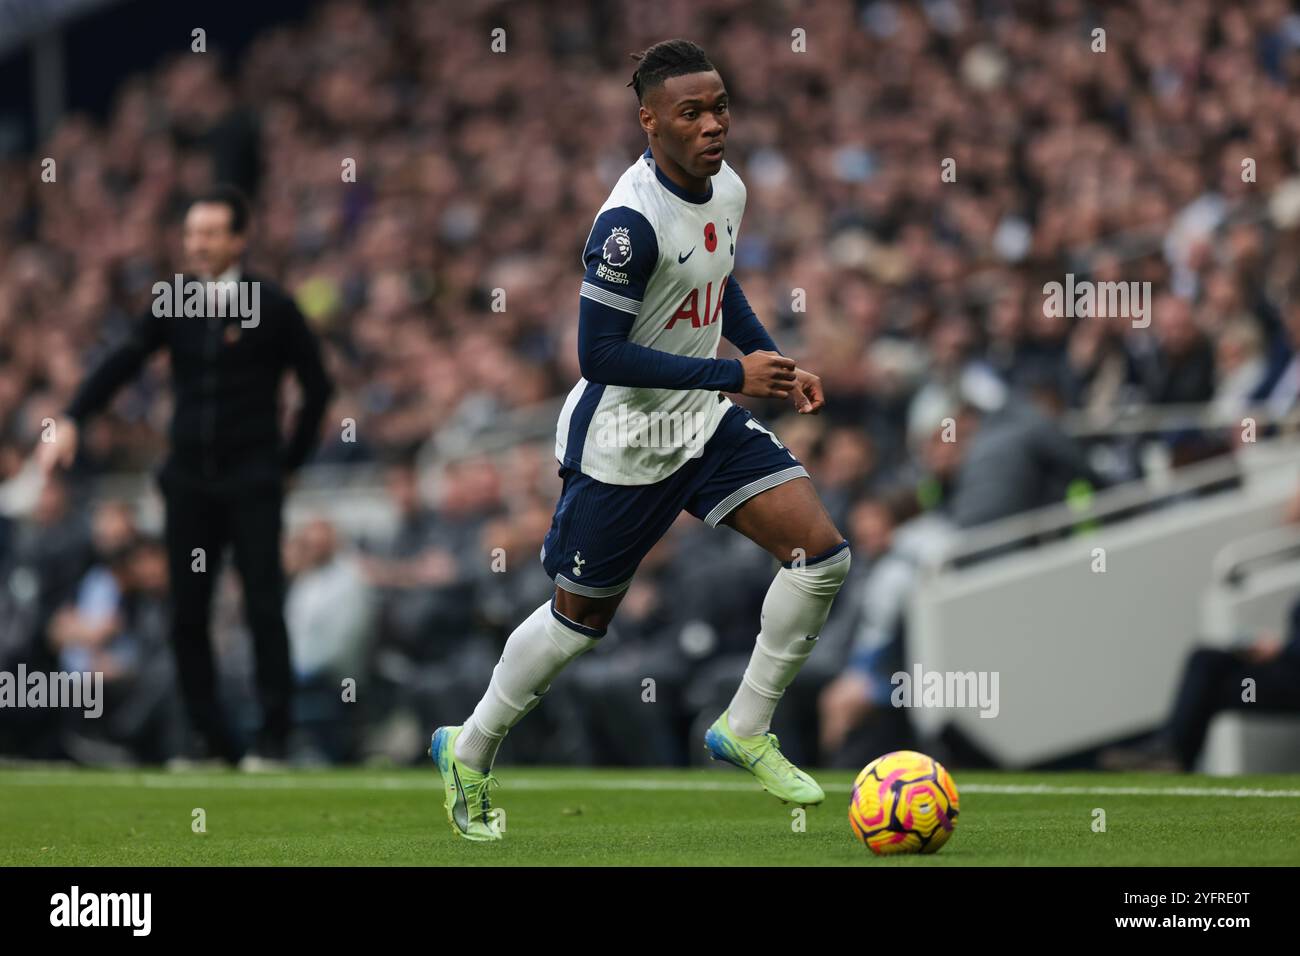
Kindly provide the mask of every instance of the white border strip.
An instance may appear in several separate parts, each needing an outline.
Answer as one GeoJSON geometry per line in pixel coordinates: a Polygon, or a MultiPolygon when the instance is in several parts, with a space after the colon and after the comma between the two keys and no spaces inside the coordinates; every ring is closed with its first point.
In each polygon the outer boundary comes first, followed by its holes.
{"type": "Polygon", "coordinates": [[[732,511],[750,498],[764,491],[799,477],[809,477],[806,470],[801,464],[796,466],[772,473],[747,484],[734,491],[715,506],[705,517],[705,523],[713,528],[732,511]]]}
{"type": "Polygon", "coordinates": [[[594,598],[600,598],[612,596],[627,590],[630,585],[632,578],[620,584],[607,587],[593,587],[577,583],[561,574],[557,573],[554,580],[556,585],[566,591],[583,596],[594,598]]]}
{"type": "Polygon", "coordinates": [[[642,305],[641,301],[615,293],[585,281],[580,286],[580,296],[635,316],[639,315],[642,305]]]}

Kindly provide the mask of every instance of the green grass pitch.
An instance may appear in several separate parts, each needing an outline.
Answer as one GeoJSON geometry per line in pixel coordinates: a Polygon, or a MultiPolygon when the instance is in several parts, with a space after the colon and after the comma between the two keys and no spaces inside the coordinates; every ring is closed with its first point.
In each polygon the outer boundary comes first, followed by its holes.
{"type": "Polygon", "coordinates": [[[727,865],[957,866],[962,865],[1300,865],[1300,775],[1220,778],[1125,774],[956,772],[961,812],[952,840],[935,856],[876,858],[853,837],[846,816],[852,773],[823,771],[815,774],[829,795],[825,804],[808,809],[802,833],[794,814],[738,771],[720,767],[692,770],[623,770],[500,768],[493,803],[506,809],[506,839],[498,844],[470,844],[452,834],[442,808],[439,778],[434,770],[321,770],[268,775],[107,771],[42,767],[0,768],[0,865],[727,865]],[[193,832],[194,810],[204,812],[206,832],[193,832]],[[1094,832],[1097,808],[1105,811],[1105,832],[1094,832]]]}

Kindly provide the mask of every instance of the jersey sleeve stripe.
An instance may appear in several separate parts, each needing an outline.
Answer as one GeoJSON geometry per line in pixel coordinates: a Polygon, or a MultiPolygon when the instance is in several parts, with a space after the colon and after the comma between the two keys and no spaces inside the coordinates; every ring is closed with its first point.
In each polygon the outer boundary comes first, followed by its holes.
{"type": "Polygon", "coordinates": [[[592,283],[584,281],[581,286],[580,295],[592,300],[635,316],[639,314],[642,305],[641,301],[617,294],[592,283]]]}

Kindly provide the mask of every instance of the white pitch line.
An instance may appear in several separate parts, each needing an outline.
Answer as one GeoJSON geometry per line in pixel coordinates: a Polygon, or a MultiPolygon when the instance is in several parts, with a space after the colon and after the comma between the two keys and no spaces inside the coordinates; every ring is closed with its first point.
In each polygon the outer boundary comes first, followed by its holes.
{"type": "Polygon", "coordinates": [[[1258,788],[1194,787],[1171,787],[1167,788],[1106,786],[1075,787],[1046,785],[1007,785],[974,783],[958,787],[960,793],[993,793],[1006,795],[1037,794],[1064,795],[1113,795],[1158,796],[1256,798],[1300,798],[1300,790],[1292,789],[1271,790],[1258,788]]]}
{"type": "MultiPolygon", "coordinates": [[[[168,773],[164,774],[139,774],[125,773],[85,774],[74,771],[37,771],[0,774],[0,785],[45,786],[64,784],[82,788],[117,787],[160,789],[428,791],[441,792],[441,781],[436,777],[347,777],[317,776],[312,772],[266,775],[168,773]]],[[[1146,796],[1165,797],[1300,798],[1300,789],[1278,789],[1215,787],[1061,786],[1046,784],[1004,784],[970,783],[957,786],[961,794],[1082,796],[1089,795],[1146,796]]],[[[580,776],[510,780],[510,769],[502,770],[504,790],[535,791],[591,790],[645,792],[750,792],[758,789],[755,783],[743,781],[671,781],[631,778],[621,780],[580,776]]],[[[832,793],[850,793],[851,784],[825,784],[822,789],[832,793]]]]}
{"type": "MultiPolygon", "coordinates": [[[[155,775],[116,773],[92,776],[73,772],[35,772],[18,775],[0,775],[0,787],[10,784],[47,786],[64,784],[84,788],[103,786],[155,789],[263,789],[420,791],[441,792],[442,784],[438,777],[359,777],[355,779],[314,776],[310,773],[269,775],[204,775],[181,772],[155,775]]],[[[746,792],[757,789],[757,784],[740,781],[665,781],[642,779],[615,780],[583,778],[535,778],[510,781],[508,776],[504,785],[513,790],[554,791],[584,789],[615,791],[717,791],[746,792]]],[[[848,793],[852,787],[846,785],[829,785],[828,790],[848,793]]]]}

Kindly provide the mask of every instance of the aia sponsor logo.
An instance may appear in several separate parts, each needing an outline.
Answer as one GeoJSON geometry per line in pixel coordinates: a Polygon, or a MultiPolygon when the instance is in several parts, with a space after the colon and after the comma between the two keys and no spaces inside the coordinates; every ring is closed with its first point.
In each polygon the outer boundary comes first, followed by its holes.
{"type": "Polygon", "coordinates": [[[723,294],[728,277],[721,279],[715,302],[712,290],[712,281],[708,282],[703,293],[703,310],[700,309],[700,289],[692,289],[685,297],[666,325],[664,330],[671,330],[676,322],[689,320],[692,328],[701,328],[717,322],[721,315],[723,294]]]}

